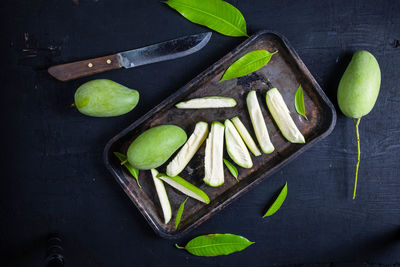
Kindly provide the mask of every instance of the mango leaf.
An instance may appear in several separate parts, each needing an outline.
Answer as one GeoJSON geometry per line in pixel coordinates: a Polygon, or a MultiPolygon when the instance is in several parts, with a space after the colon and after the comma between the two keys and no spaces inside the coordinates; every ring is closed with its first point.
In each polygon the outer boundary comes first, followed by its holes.
{"type": "Polygon", "coordinates": [[[230,172],[235,178],[237,181],[238,182],[239,182],[238,177],[237,179],[238,175],[238,171],[237,169],[232,163],[225,159],[223,159],[224,163],[230,172]]]}
{"type": "Polygon", "coordinates": [[[175,228],[177,229],[179,225],[181,219],[181,215],[182,216],[185,204],[188,199],[188,196],[181,204],[178,210],[176,217],[175,224],[175,228]]]}
{"type": "Polygon", "coordinates": [[[205,26],[222,34],[235,37],[240,36],[247,36],[246,23],[244,18],[240,11],[230,4],[224,1],[218,0],[168,0],[164,2],[172,8],[176,10],[187,19],[192,22],[205,26]]]}
{"type": "Polygon", "coordinates": [[[269,208],[265,214],[264,214],[263,218],[273,215],[274,213],[278,211],[278,210],[281,206],[285,200],[287,195],[287,181],[285,185],[282,189],[278,196],[273,203],[269,208]]]}
{"type": "Polygon", "coordinates": [[[220,81],[223,81],[235,78],[244,76],[257,70],[265,66],[270,60],[272,56],[278,52],[278,51],[271,53],[265,50],[256,50],[246,54],[233,63],[225,72],[223,76],[220,81]]]}
{"type": "Polygon", "coordinates": [[[127,160],[127,156],[121,153],[117,152],[113,152],[115,156],[119,158],[119,159],[128,170],[136,180],[137,183],[140,188],[141,188],[141,186],[138,179],[139,174],[139,170],[131,166],[127,160]]]}
{"type": "Polygon", "coordinates": [[[227,255],[235,252],[240,251],[255,243],[250,241],[244,237],[232,234],[210,234],[208,235],[198,236],[187,243],[186,247],[181,247],[176,244],[175,245],[177,248],[186,250],[190,253],[197,256],[203,256],[207,257],[223,255],[227,255]]]}
{"type": "Polygon", "coordinates": [[[297,112],[305,118],[307,119],[307,117],[305,113],[305,110],[304,99],[302,86],[300,85],[297,90],[295,96],[295,107],[297,112]]]}

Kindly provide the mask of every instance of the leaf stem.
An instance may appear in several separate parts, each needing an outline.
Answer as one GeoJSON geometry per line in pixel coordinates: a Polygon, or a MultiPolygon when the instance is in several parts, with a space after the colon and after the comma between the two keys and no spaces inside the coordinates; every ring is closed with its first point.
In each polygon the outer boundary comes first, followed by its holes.
{"type": "Polygon", "coordinates": [[[354,186],[353,199],[357,198],[356,197],[356,193],[357,185],[358,174],[360,159],[360,153],[361,155],[360,146],[359,129],[358,127],[360,122],[361,118],[356,119],[358,120],[354,119],[353,118],[353,122],[356,128],[356,132],[357,148],[358,153],[356,166],[355,179],[354,186]]]}
{"type": "Polygon", "coordinates": [[[127,163],[129,161],[127,160],[123,160],[125,161],[121,161],[120,165],[123,165],[127,163]]]}
{"type": "Polygon", "coordinates": [[[185,247],[182,247],[177,244],[175,244],[175,247],[179,249],[185,249],[185,247]]]}

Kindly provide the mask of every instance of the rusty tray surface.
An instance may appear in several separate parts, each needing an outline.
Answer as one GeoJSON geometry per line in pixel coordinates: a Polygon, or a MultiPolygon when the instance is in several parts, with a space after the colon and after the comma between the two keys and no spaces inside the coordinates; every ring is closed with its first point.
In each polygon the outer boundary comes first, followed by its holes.
{"type": "MultiPolygon", "coordinates": [[[[179,238],[208,219],[241,195],[292,160],[301,153],[328,135],[333,129],[336,122],[336,113],[333,106],[295,51],[284,37],[271,31],[261,31],[251,37],[139,119],[109,141],[104,149],[104,160],[107,167],[114,177],[154,230],[160,236],[168,238],[179,238]],[[219,121],[223,123],[225,119],[238,115],[258,145],[248,113],[245,99],[249,90],[256,90],[261,108],[275,151],[270,154],[263,154],[257,158],[252,155],[253,167],[249,169],[238,167],[240,182],[237,182],[225,167],[225,182],[222,186],[215,188],[207,186],[203,181],[204,173],[204,158],[205,142],[184,170],[180,176],[202,189],[210,198],[211,202],[207,205],[191,198],[186,203],[182,218],[178,230],[174,226],[176,212],[186,196],[173,188],[165,184],[172,210],[173,216],[168,225],[164,224],[162,212],[152,179],[150,171],[140,171],[139,179],[143,189],[137,186],[136,182],[113,154],[115,151],[125,153],[132,140],[145,130],[161,124],[174,124],[183,128],[189,137],[198,121],[212,122],[219,121]],[[268,111],[265,101],[265,94],[267,90],[274,87],[278,88],[286,103],[297,126],[306,139],[306,144],[292,144],[283,137],[268,111]],[[263,48],[271,52],[279,50],[265,67],[249,75],[235,79],[219,82],[225,70],[234,62],[246,53],[263,48]],[[175,108],[174,104],[187,99],[211,95],[234,97],[238,105],[233,108],[188,110],[175,108]],[[307,120],[297,113],[294,106],[294,97],[299,84],[303,86],[307,120]]],[[[167,163],[157,169],[164,173],[167,163]]],[[[224,158],[230,159],[224,147],[224,158]]]]}

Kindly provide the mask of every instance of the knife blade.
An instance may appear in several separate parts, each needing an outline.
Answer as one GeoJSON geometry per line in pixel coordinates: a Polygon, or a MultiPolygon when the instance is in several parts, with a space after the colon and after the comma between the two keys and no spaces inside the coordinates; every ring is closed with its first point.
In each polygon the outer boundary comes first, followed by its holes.
{"type": "Polygon", "coordinates": [[[74,62],[53,66],[48,69],[49,74],[61,81],[67,81],[86,76],[110,70],[122,68],[130,68],[153,63],[174,59],[189,55],[198,51],[206,45],[210,39],[212,34],[211,32],[191,35],[140,48],[122,52],[116,54],[74,62]]]}

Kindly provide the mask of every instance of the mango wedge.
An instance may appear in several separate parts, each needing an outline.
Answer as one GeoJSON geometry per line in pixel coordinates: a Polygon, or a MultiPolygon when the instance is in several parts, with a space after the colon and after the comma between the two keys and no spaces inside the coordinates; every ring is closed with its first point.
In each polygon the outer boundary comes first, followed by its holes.
{"type": "Polygon", "coordinates": [[[305,138],[298,129],[290,115],[290,112],[281,95],[277,88],[271,88],[266,94],[266,102],[269,110],[271,114],[279,128],[282,134],[289,142],[294,143],[305,143],[305,138]]]}

